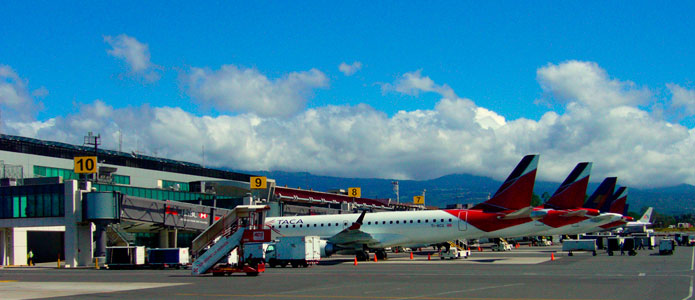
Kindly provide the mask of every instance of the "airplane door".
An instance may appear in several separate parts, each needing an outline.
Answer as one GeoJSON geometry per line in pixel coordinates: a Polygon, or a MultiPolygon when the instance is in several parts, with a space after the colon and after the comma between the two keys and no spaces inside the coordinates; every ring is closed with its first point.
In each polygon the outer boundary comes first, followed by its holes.
{"type": "Polygon", "coordinates": [[[459,218],[458,227],[460,231],[464,231],[467,230],[467,218],[468,212],[466,211],[460,211],[458,214],[458,220],[459,218]]]}

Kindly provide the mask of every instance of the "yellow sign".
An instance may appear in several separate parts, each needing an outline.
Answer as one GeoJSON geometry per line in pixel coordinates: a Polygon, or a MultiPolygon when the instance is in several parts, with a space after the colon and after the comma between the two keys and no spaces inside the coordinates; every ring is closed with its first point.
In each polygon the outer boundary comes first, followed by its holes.
{"type": "Polygon", "coordinates": [[[251,189],[266,189],[267,187],[267,178],[263,176],[258,176],[260,177],[250,177],[250,181],[251,189]]]}
{"type": "Polygon", "coordinates": [[[362,197],[361,196],[361,188],[355,187],[351,187],[353,188],[348,188],[348,196],[358,198],[362,197]]]}
{"type": "Polygon", "coordinates": [[[424,204],[424,196],[414,196],[413,199],[414,204],[424,204]]]}
{"type": "Polygon", "coordinates": [[[80,174],[93,173],[97,173],[97,156],[85,156],[83,157],[74,157],[74,172],[80,174]]]}

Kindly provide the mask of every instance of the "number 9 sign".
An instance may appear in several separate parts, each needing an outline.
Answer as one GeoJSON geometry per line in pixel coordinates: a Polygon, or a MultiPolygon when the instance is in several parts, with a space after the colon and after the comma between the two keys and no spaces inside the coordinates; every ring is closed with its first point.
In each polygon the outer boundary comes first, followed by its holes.
{"type": "Polygon", "coordinates": [[[360,198],[361,196],[361,188],[355,187],[351,187],[353,188],[348,188],[348,196],[351,197],[360,198]]]}
{"type": "Polygon", "coordinates": [[[260,177],[250,177],[250,183],[251,189],[266,189],[267,187],[267,178],[263,176],[258,176],[260,177]]]}

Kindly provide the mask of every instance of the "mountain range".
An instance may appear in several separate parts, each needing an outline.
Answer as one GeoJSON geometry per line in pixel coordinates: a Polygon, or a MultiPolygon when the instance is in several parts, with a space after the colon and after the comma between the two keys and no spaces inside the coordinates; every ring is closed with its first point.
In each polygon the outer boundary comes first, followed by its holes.
{"type": "MultiPolygon", "coordinates": [[[[430,180],[398,180],[400,201],[412,203],[413,196],[420,195],[425,191],[426,205],[430,206],[445,207],[452,204],[472,204],[484,201],[496,192],[502,182],[486,177],[463,174],[453,174],[430,180]]],[[[304,172],[262,171],[240,171],[244,173],[262,175],[275,180],[277,185],[321,191],[340,189],[346,190],[350,187],[361,187],[362,197],[382,199],[389,198],[395,200],[396,196],[391,179],[344,178],[314,175],[304,172]]],[[[676,215],[695,213],[695,185],[682,184],[677,186],[647,189],[629,188],[628,202],[630,211],[638,213],[645,210],[649,206],[653,206],[659,214],[676,215]]],[[[540,181],[536,181],[533,192],[539,196],[552,195],[560,183],[540,181]]],[[[598,187],[599,183],[590,183],[586,193],[591,194],[598,187]]]]}

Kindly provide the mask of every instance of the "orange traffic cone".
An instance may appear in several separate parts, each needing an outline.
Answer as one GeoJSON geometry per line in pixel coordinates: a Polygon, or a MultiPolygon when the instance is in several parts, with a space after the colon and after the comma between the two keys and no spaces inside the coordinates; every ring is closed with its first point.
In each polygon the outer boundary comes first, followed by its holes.
{"type": "Polygon", "coordinates": [[[355,255],[354,261],[354,265],[357,266],[358,264],[357,258],[355,255]]]}
{"type": "Polygon", "coordinates": [[[377,262],[377,256],[375,252],[374,257],[374,262],[377,262]]]}
{"type": "Polygon", "coordinates": [[[551,253],[551,261],[554,261],[555,260],[554,253],[551,253]]]}
{"type": "Polygon", "coordinates": [[[431,255],[432,254],[428,253],[428,260],[431,260],[431,255]]]}
{"type": "Polygon", "coordinates": [[[413,260],[413,252],[410,252],[410,259],[413,260]]]}
{"type": "Polygon", "coordinates": [[[482,252],[482,249],[479,245],[478,250],[480,252],[482,252]]]}

